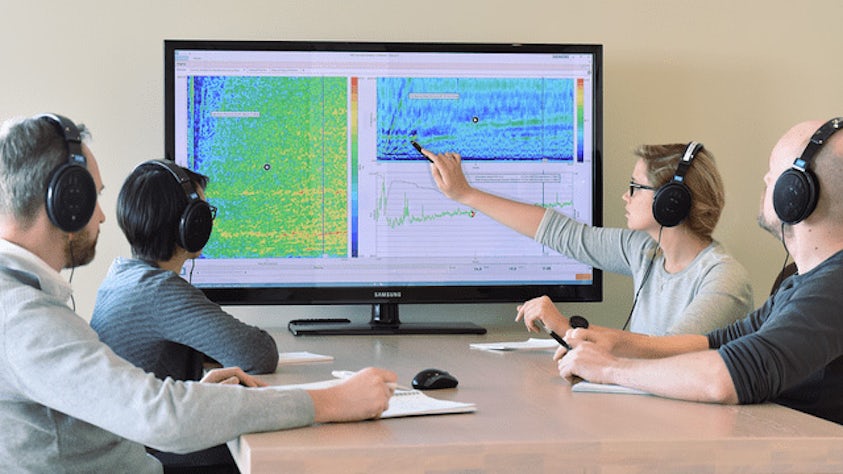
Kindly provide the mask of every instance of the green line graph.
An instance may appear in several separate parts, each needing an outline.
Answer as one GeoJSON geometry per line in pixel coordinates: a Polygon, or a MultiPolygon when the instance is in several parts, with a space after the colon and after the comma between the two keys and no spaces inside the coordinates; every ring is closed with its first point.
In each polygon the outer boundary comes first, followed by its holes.
{"type": "MultiPolygon", "coordinates": [[[[430,180],[403,174],[394,178],[390,175],[378,175],[374,180],[376,192],[368,214],[371,223],[362,227],[373,233],[373,253],[382,256],[417,253],[421,255],[452,256],[478,255],[497,256],[533,254],[546,255],[547,250],[540,245],[510,230],[478,211],[455,202],[444,196],[430,180]]],[[[556,175],[552,177],[485,175],[478,178],[485,182],[477,186],[496,194],[517,193],[521,198],[516,200],[571,213],[575,206],[570,176],[556,175]]]]}

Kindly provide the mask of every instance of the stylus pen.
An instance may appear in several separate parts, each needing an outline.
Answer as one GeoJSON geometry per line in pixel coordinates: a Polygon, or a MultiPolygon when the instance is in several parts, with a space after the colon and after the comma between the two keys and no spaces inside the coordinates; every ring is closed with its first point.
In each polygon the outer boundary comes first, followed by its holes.
{"type": "Polygon", "coordinates": [[[570,352],[572,348],[564,339],[549,328],[543,324],[541,320],[537,319],[536,323],[546,332],[562,346],[566,348],[570,352]]]}
{"type": "MultiPolygon", "coordinates": [[[[537,319],[536,322],[541,327],[554,339],[561,345],[569,351],[573,348],[560,336],[543,324],[543,322],[539,319],[537,319]]],[[[583,317],[578,315],[574,315],[569,318],[569,323],[572,328],[588,328],[589,324],[587,320],[583,317]]]]}
{"type": "Polygon", "coordinates": [[[417,142],[413,140],[411,143],[414,148],[426,158],[429,162],[433,163],[433,159],[432,161],[427,155],[422,152],[423,147],[417,142]]]}

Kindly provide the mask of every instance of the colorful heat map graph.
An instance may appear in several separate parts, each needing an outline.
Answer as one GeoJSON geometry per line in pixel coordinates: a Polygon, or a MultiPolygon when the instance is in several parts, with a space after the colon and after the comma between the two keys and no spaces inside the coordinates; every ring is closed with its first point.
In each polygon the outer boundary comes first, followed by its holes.
{"type": "MultiPolygon", "coordinates": [[[[409,142],[417,138],[429,149],[461,151],[466,162],[505,167],[507,163],[561,164],[584,161],[584,80],[575,79],[378,78],[373,117],[361,117],[361,84],[356,77],[195,76],[188,79],[188,167],[214,177],[207,191],[209,201],[220,208],[213,235],[204,252],[205,258],[344,258],[361,256],[364,240],[366,255],[388,256],[422,248],[417,244],[426,236],[439,235],[442,242],[450,241],[448,220],[473,219],[477,224],[475,251],[497,256],[505,246],[511,251],[519,245],[483,243],[483,234],[495,234],[499,226],[473,210],[456,206],[430,185],[429,166],[409,142]],[[237,208],[237,219],[230,218],[225,209],[237,208]]],[[[492,180],[484,184],[491,192],[512,193],[521,200],[562,210],[576,206],[571,176],[558,172],[547,175],[507,177],[506,170],[484,175],[492,180]]],[[[436,250],[446,255],[460,250],[444,245],[436,250]]]]}
{"type": "Polygon", "coordinates": [[[207,189],[208,200],[219,208],[213,234],[203,253],[208,258],[244,257],[261,258],[321,257],[326,256],[345,257],[348,253],[348,120],[347,79],[340,77],[193,76],[188,82],[189,100],[187,110],[192,126],[188,134],[187,164],[196,171],[213,177],[207,189]]]}
{"type": "Polygon", "coordinates": [[[377,80],[377,157],[379,161],[397,161],[422,159],[408,141],[414,138],[431,150],[458,151],[466,161],[569,161],[577,159],[578,135],[578,115],[582,115],[582,99],[577,99],[578,92],[582,93],[583,85],[569,78],[410,78],[388,77],[377,80]]]}

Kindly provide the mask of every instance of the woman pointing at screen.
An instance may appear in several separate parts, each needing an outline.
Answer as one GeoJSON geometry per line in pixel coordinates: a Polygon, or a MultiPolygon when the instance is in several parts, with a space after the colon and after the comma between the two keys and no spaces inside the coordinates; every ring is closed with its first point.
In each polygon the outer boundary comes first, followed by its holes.
{"type": "MultiPolygon", "coordinates": [[[[627,229],[595,227],[581,223],[555,210],[507,199],[473,187],[463,173],[460,154],[450,152],[437,154],[425,149],[421,151],[431,160],[431,173],[438,187],[448,198],[481,212],[512,229],[580,262],[608,271],[631,276],[634,283],[634,301],[623,327],[636,332],[657,335],[684,333],[702,334],[743,317],[752,309],[752,293],[747,270],[711,237],[724,205],[724,187],[712,156],[699,142],[687,144],[642,145],[634,152],[638,158],[633,168],[628,190],[623,193],[627,229]]],[[[518,307],[517,320],[523,320],[530,331],[539,331],[536,319],[558,334],[563,334],[569,327],[568,321],[546,295],[527,301],[518,307]]]]}

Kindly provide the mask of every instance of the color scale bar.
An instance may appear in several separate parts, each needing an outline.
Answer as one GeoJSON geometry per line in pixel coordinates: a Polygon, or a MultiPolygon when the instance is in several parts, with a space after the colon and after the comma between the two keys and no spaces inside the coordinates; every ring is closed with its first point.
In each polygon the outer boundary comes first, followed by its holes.
{"type": "Polygon", "coordinates": [[[577,128],[576,132],[577,136],[577,162],[584,162],[584,78],[577,78],[576,91],[577,128]]]}
{"type": "Polygon", "coordinates": [[[358,184],[358,107],[359,103],[358,90],[358,77],[351,77],[350,80],[351,95],[349,115],[350,145],[351,160],[350,194],[351,201],[350,205],[351,209],[351,257],[354,258],[358,257],[358,184]]]}

